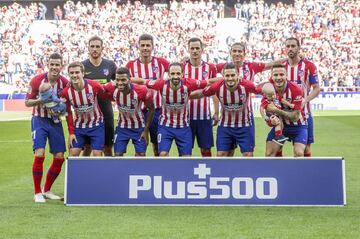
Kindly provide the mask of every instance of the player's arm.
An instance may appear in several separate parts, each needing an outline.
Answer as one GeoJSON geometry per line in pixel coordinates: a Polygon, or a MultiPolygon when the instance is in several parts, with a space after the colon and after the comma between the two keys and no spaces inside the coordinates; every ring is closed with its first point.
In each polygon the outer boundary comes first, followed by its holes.
{"type": "Polygon", "coordinates": [[[153,96],[152,92],[148,91],[146,97],[146,101],[145,99],[144,103],[148,111],[148,116],[146,121],[145,124],[144,130],[141,135],[141,138],[145,138],[144,139],[147,145],[149,142],[149,132],[150,126],[154,116],[155,112],[155,107],[153,101],[153,96]]]}
{"type": "Polygon", "coordinates": [[[166,81],[162,80],[163,79],[159,79],[157,80],[145,80],[145,84],[148,89],[158,90],[156,91],[158,91],[162,89],[166,81]]]}
{"type": "Polygon", "coordinates": [[[110,101],[115,101],[113,94],[114,94],[115,87],[114,82],[110,82],[108,83],[104,86],[104,88],[105,92],[102,98],[110,101]]]}
{"type": "Polygon", "coordinates": [[[36,88],[34,85],[34,80],[31,80],[29,86],[29,88],[26,95],[25,104],[26,107],[31,107],[39,105],[44,103],[44,101],[39,97],[40,98],[36,98],[37,94],[38,94],[38,90],[34,89],[36,88]]]}
{"type": "Polygon", "coordinates": [[[131,83],[137,84],[140,85],[145,85],[146,81],[145,79],[137,77],[131,77],[130,79],[131,83]]]}
{"type": "Polygon", "coordinates": [[[288,119],[291,121],[297,121],[300,117],[300,110],[296,110],[290,111],[290,112],[279,109],[272,103],[271,103],[267,106],[266,110],[270,112],[272,112],[278,115],[288,119]]]}
{"type": "Polygon", "coordinates": [[[215,94],[212,98],[214,107],[213,122],[213,126],[216,126],[219,121],[219,100],[217,96],[215,94]]]}
{"type": "Polygon", "coordinates": [[[284,63],[287,59],[288,58],[278,58],[280,59],[276,59],[273,61],[265,63],[265,67],[264,67],[263,71],[273,69],[271,68],[275,65],[284,63]]]}

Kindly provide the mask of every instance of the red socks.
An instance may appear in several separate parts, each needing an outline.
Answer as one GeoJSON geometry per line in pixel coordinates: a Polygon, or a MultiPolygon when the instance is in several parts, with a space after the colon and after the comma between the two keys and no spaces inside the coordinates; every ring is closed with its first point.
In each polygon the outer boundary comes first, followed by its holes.
{"type": "Polygon", "coordinates": [[[282,150],[281,148],[276,154],[276,157],[283,157],[282,150]]]}
{"type": "Polygon", "coordinates": [[[311,157],[311,152],[307,152],[309,153],[304,153],[304,157],[311,157]]]}
{"type": "Polygon", "coordinates": [[[54,158],[52,163],[47,173],[46,180],[44,188],[44,192],[50,191],[51,187],[58,176],[60,174],[63,162],[64,162],[64,158],[54,158]]]}
{"type": "Polygon", "coordinates": [[[35,194],[40,193],[41,193],[41,183],[43,172],[43,164],[45,157],[39,157],[35,156],[32,168],[33,179],[34,185],[34,190],[35,194]]]}

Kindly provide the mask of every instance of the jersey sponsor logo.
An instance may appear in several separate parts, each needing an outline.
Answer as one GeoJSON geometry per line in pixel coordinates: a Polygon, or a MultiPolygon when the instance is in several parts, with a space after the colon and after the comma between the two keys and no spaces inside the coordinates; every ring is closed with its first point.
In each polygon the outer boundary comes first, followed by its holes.
{"type": "Polygon", "coordinates": [[[241,102],[237,103],[230,103],[224,104],[224,109],[228,110],[229,111],[237,111],[242,110],[243,106],[243,103],[241,102]]]}
{"type": "MultiPolygon", "coordinates": [[[[299,101],[302,101],[303,97],[299,95],[300,96],[295,96],[297,97],[293,100],[297,102],[299,101]]],[[[286,99],[290,102],[291,102],[291,99],[286,99]]]]}
{"type": "Polygon", "coordinates": [[[180,179],[179,181],[169,180],[162,176],[146,175],[129,175],[129,199],[139,199],[142,197],[152,197],[156,199],[211,199],[216,200],[237,199],[241,200],[260,199],[275,200],[278,196],[278,180],[274,177],[245,177],[240,175],[235,177],[226,177],[226,175],[214,175],[213,170],[204,163],[200,163],[195,167],[193,169],[193,180],[188,178],[180,179]]]}
{"type": "Polygon", "coordinates": [[[106,76],[110,75],[109,74],[109,69],[105,68],[104,70],[103,68],[103,74],[106,76]]]}
{"type": "Polygon", "coordinates": [[[164,105],[166,105],[166,108],[171,110],[172,109],[176,110],[181,109],[183,109],[185,105],[184,103],[168,103],[168,102],[164,105]]]}
{"type": "Polygon", "coordinates": [[[89,75],[93,72],[85,72],[85,75],[89,75]]]}
{"type": "Polygon", "coordinates": [[[74,106],[74,108],[75,112],[80,113],[86,113],[90,112],[94,109],[94,105],[92,104],[85,104],[87,105],[74,106]]]}
{"type": "Polygon", "coordinates": [[[136,109],[135,110],[134,106],[130,106],[121,104],[122,105],[118,105],[118,110],[121,112],[131,113],[131,114],[135,113],[136,109]]]}

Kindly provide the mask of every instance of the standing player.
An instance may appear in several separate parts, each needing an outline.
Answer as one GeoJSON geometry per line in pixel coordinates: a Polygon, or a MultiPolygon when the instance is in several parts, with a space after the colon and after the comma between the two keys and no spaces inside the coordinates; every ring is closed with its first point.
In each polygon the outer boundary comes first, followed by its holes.
{"type": "Polygon", "coordinates": [[[217,156],[231,156],[235,144],[239,146],[243,156],[253,156],[253,153],[255,145],[255,139],[253,127],[252,114],[248,107],[248,102],[250,99],[250,93],[260,93],[261,89],[256,88],[252,82],[240,78],[235,66],[233,63],[228,63],[224,66],[223,71],[224,79],[217,82],[201,91],[196,91],[191,94],[191,98],[197,98],[215,95],[217,96],[222,107],[219,127],[217,129],[217,137],[216,141],[217,149],[217,156]]]}
{"type": "Polygon", "coordinates": [[[71,84],[63,89],[59,95],[66,100],[67,112],[68,114],[67,119],[69,134],[69,138],[68,142],[70,147],[70,156],[79,156],[86,142],[90,142],[92,150],[94,156],[101,156],[104,148],[104,119],[98,103],[98,96],[105,97],[105,92],[103,87],[98,82],[86,79],[84,79],[84,67],[82,63],[78,62],[74,62],[68,65],[68,72],[71,84]],[[71,109],[71,105],[75,113],[75,117],[73,120],[73,115],[71,109]]]}
{"type": "MultiPolygon", "coordinates": [[[[164,73],[168,70],[169,62],[163,58],[153,56],[152,54],[154,49],[154,41],[152,36],[148,34],[144,34],[139,37],[138,43],[139,53],[139,58],[128,62],[126,66],[130,71],[131,77],[146,79],[151,80],[163,79],[164,73]]],[[[150,135],[153,146],[154,157],[159,155],[157,139],[158,124],[159,120],[161,105],[161,97],[158,91],[153,91],[154,98],[155,112],[150,128],[150,135]]],[[[145,118],[149,117],[149,113],[144,109],[145,118]]]]}
{"type": "Polygon", "coordinates": [[[308,60],[299,56],[300,46],[299,39],[291,37],[285,40],[285,45],[286,53],[288,57],[287,61],[285,63],[287,70],[287,79],[296,83],[302,88],[304,94],[304,98],[302,104],[307,118],[308,128],[308,138],[304,156],[311,157],[311,151],[310,147],[313,142],[314,144],[313,122],[313,118],[311,112],[310,105],[310,101],[318,96],[320,92],[320,88],[317,76],[317,70],[315,64],[308,60]]]}
{"type": "MultiPolygon", "coordinates": [[[[192,132],[193,146],[196,138],[198,144],[201,151],[202,157],[211,157],[211,148],[214,144],[213,139],[213,135],[211,115],[210,108],[210,101],[208,97],[204,98],[198,99],[190,99],[190,124],[192,132]]],[[[206,62],[202,61],[201,57],[203,52],[204,47],[202,41],[198,38],[189,38],[188,44],[188,48],[190,56],[190,59],[184,63],[183,68],[185,78],[200,80],[206,80],[216,77],[216,67],[213,65],[206,62]]],[[[214,115],[218,115],[218,104],[214,103],[215,111],[214,115]]],[[[213,99],[215,103],[218,99],[213,99]]]]}
{"type": "MultiPolygon", "coordinates": [[[[246,54],[246,47],[244,43],[236,42],[231,45],[230,51],[230,56],[233,63],[238,72],[240,79],[244,78],[249,81],[254,82],[254,78],[256,74],[266,71],[271,69],[274,64],[281,63],[284,59],[280,59],[273,62],[265,63],[256,62],[252,62],[245,60],[246,54]]],[[[251,113],[252,125],[255,135],[255,127],[253,114],[252,103],[251,98],[248,102],[248,109],[251,113]]],[[[216,65],[217,73],[222,73],[223,68],[226,63],[220,63],[216,65]]],[[[232,151],[229,156],[234,155],[232,151]]],[[[218,117],[215,114],[214,117],[218,117]]]]}
{"type": "Polygon", "coordinates": [[[131,138],[135,148],[135,156],[145,156],[147,145],[149,141],[149,128],[153,118],[155,109],[154,106],[152,93],[146,87],[130,83],[130,73],[128,69],[124,67],[119,67],[116,72],[116,78],[114,83],[112,82],[108,83],[105,87],[107,93],[117,104],[119,112],[118,124],[116,128],[114,146],[115,156],[122,156],[126,152],[127,144],[131,138]],[[144,116],[141,109],[141,104],[144,103],[149,113],[145,124],[144,116]]]}
{"type": "MultiPolygon", "coordinates": [[[[303,96],[302,89],[297,84],[286,79],[286,67],[281,64],[273,66],[271,82],[274,86],[276,94],[276,100],[281,103],[281,107],[278,107],[272,102],[267,105],[267,111],[274,113],[282,118],[284,126],[283,132],[284,136],[288,137],[293,143],[295,157],[303,157],[308,138],[308,133],[306,115],[304,109],[302,108],[303,96]],[[283,103],[284,99],[289,102],[285,104],[283,103]],[[293,106],[292,110],[290,106],[293,106]]],[[[267,137],[266,150],[266,156],[276,156],[276,153],[281,149],[280,145],[272,141],[275,137],[275,131],[273,127],[267,137]]],[[[272,124],[274,125],[279,123],[280,119],[276,116],[272,118],[272,124]]]]}
{"type": "Polygon", "coordinates": [[[53,183],[61,171],[62,165],[64,161],[64,153],[66,150],[64,135],[62,125],[57,116],[53,119],[52,114],[44,105],[44,99],[39,98],[39,91],[40,85],[44,82],[49,82],[57,95],[67,85],[68,81],[66,78],[60,75],[61,70],[63,66],[62,56],[56,53],[50,54],[48,65],[48,72],[43,74],[38,75],[31,79],[29,85],[29,89],[26,96],[25,105],[28,107],[33,107],[32,120],[32,135],[34,155],[34,160],[32,168],[34,187],[34,201],[41,203],[45,202],[45,198],[52,199],[60,199],[60,197],[52,193],[50,190],[53,183]],[[44,189],[42,194],[41,187],[41,183],[43,172],[43,164],[45,157],[45,148],[47,138],[50,146],[50,151],[53,155],[53,161],[47,173],[44,189]]]}
{"type": "MultiPolygon", "coordinates": [[[[84,77],[87,79],[91,79],[96,81],[101,84],[105,84],[115,79],[116,64],[112,61],[102,57],[102,52],[104,48],[103,44],[103,40],[98,36],[94,36],[89,39],[88,43],[89,59],[82,62],[85,68],[85,72],[84,77]]],[[[99,105],[104,117],[105,127],[105,135],[104,156],[112,156],[112,150],[114,135],[114,118],[112,106],[111,101],[98,97],[98,101],[99,105]]],[[[91,152],[91,148],[87,141],[83,154],[85,156],[90,156],[91,152]]]]}
{"type": "Polygon", "coordinates": [[[169,80],[159,79],[155,81],[138,79],[132,80],[135,82],[145,84],[149,89],[153,89],[159,91],[162,97],[162,107],[161,114],[159,118],[158,140],[160,156],[168,156],[171,146],[173,140],[175,140],[178,148],[179,156],[191,156],[192,152],[192,134],[189,125],[189,94],[194,90],[204,88],[208,83],[208,81],[201,81],[183,78],[182,65],[179,63],[171,63],[169,67],[169,80]]]}

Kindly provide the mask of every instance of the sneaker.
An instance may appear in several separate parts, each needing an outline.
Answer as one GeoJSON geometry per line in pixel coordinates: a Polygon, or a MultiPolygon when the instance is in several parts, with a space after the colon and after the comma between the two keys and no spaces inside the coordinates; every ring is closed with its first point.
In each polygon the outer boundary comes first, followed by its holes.
{"type": "Polygon", "coordinates": [[[61,197],[56,195],[50,191],[46,191],[48,192],[44,192],[43,195],[45,198],[53,200],[60,200],[61,198],[61,197]]]}
{"type": "Polygon", "coordinates": [[[286,141],[290,138],[286,137],[282,134],[281,135],[275,136],[275,138],[271,140],[281,146],[283,146],[285,142],[286,141]]]}
{"type": "Polygon", "coordinates": [[[34,199],[35,203],[45,203],[46,201],[42,193],[38,193],[34,195],[34,199]]]}

